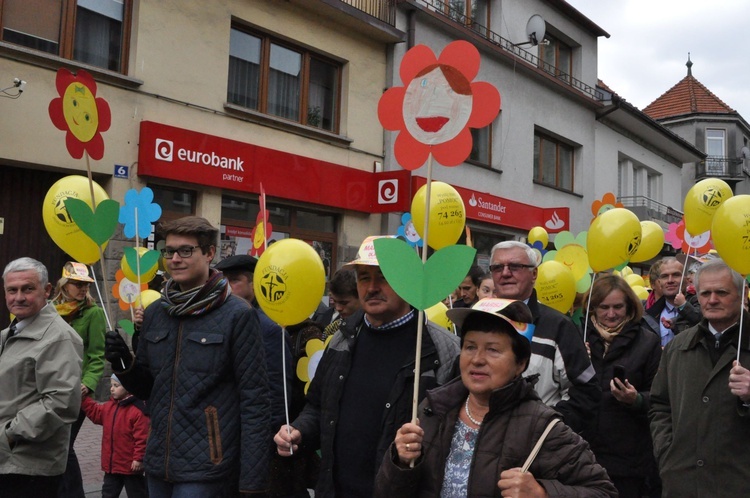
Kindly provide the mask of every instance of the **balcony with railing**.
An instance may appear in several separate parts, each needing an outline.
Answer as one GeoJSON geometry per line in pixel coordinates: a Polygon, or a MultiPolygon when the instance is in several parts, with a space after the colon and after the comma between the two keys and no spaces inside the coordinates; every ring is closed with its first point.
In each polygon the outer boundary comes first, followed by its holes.
{"type": "Polygon", "coordinates": [[[390,25],[395,27],[396,11],[396,4],[397,0],[340,0],[341,2],[390,25]]]}
{"type": "Polygon", "coordinates": [[[398,0],[399,2],[416,4],[443,17],[448,22],[463,28],[469,28],[504,52],[541,70],[564,84],[577,90],[598,101],[603,100],[604,95],[601,91],[566,73],[555,66],[542,60],[534,54],[523,49],[475,20],[454,7],[454,1],[450,0],[398,0]]]}
{"type": "Polygon", "coordinates": [[[645,196],[623,196],[618,198],[618,202],[638,216],[638,219],[644,221],[654,221],[665,227],[672,223],[679,223],[683,216],[683,213],[671,207],[645,196]]]}
{"type": "Polygon", "coordinates": [[[696,164],[696,180],[700,180],[708,178],[719,178],[724,180],[737,182],[743,180],[744,176],[744,163],[742,158],[736,158],[721,156],[707,156],[705,160],[696,164]]]}

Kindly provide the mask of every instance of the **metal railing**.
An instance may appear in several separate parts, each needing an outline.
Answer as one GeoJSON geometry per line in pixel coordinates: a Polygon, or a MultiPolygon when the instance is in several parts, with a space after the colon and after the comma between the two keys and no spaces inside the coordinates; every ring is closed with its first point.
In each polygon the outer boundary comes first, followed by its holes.
{"type": "Polygon", "coordinates": [[[743,178],[743,158],[734,158],[722,156],[707,156],[706,159],[700,162],[696,166],[696,179],[700,179],[713,177],[739,179],[743,178]]]}
{"type": "Polygon", "coordinates": [[[452,0],[417,0],[428,9],[441,15],[449,22],[471,29],[489,41],[503,50],[526,62],[539,68],[546,73],[596,100],[602,101],[605,97],[602,92],[562,71],[553,65],[541,60],[535,55],[515,45],[511,41],[492,31],[487,27],[480,24],[470,17],[452,7],[452,0]]]}
{"type": "Polygon", "coordinates": [[[677,223],[683,218],[683,212],[645,196],[623,196],[618,198],[618,202],[622,203],[622,205],[637,214],[640,220],[645,221],[650,218],[660,220],[669,223],[677,223]]]}
{"type": "Polygon", "coordinates": [[[396,0],[340,0],[340,1],[357,9],[390,25],[395,27],[396,13],[396,0]]]}

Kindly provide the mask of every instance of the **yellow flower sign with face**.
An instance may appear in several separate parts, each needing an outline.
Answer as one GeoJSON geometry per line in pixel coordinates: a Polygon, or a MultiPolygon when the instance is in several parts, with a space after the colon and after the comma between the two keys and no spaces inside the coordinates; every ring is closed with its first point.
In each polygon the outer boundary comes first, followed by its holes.
{"type": "Polygon", "coordinates": [[[95,98],[85,85],[78,83],[71,83],[67,88],[63,96],[63,113],[70,132],[81,142],[88,142],[93,138],[97,131],[99,122],[95,98]]]}

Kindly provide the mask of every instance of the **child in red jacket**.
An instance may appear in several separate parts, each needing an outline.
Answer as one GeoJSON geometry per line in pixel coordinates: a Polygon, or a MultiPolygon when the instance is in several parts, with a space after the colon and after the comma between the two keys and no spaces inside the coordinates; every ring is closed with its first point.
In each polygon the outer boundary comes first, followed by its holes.
{"type": "Polygon", "coordinates": [[[145,406],[142,402],[127,392],[113,373],[111,380],[111,400],[100,404],[89,397],[83,397],[82,408],[92,422],[103,427],[101,458],[102,469],[105,473],[103,483],[102,498],[118,498],[124,485],[129,498],[147,498],[146,482],[143,472],[143,461],[149,429],[149,418],[144,412],[145,406]]]}

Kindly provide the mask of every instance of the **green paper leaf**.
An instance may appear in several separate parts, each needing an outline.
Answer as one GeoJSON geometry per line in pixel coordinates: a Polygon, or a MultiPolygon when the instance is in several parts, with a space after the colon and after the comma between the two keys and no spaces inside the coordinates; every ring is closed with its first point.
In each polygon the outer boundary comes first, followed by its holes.
{"type": "Polygon", "coordinates": [[[81,230],[85,234],[98,245],[101,246],[111,238],[117,228],[119,212],[120,207],[118,202],[110,199],[102,200],[97,206],[95,214],[87,203],[79,199],[68,197],[64,202],[66,208],[72,219],[81,230]]]}
{"type": "Polygon", "coordinates": [[[135,331],[134,326],[134,324],[131,320],[127,319],[122,319],[118,321],[118,326],[124,330],[128,335],[133,336],[135,331]]]}
{"type": "Polygon", "coordinates": [[[139,267],[137,262],[138,254],[134,247],[125,247],[124,252],[126,259],[128,265],[134,274],[142,275],[150,271],[158,263],[160,255],[159,251],[153,250],[148,250],[140,256],[140,273],[137,271],[139,267]]]}
{"type": "Polygon", "coordinates": [[[400,297],[419,310],[425,310],[441,301],[457,287],[466,276],[473,262],[477,250],[464,245],[454,245],[445,247],[434,253],[424,265],[418,255],[408,243],[399,239],[381,238],[374,241],[375,252],[382,272],[389,284],[400,297]]]}

